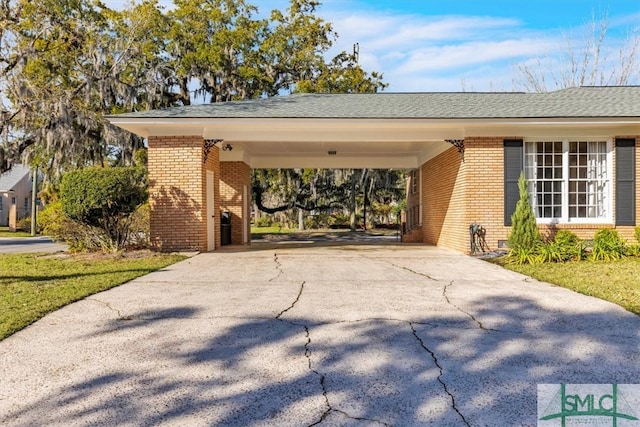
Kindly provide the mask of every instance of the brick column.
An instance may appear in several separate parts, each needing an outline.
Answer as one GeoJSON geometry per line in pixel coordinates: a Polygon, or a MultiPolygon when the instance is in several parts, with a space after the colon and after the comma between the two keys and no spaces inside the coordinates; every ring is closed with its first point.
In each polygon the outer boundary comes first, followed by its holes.
{"type": "MultiPolygon", "coordinates": [[[[168,137],[150,137],[148,158],[150,203],[150,234],[152,246],[161,251],[194,250],[207,251],[207,227],[206,170],[214,171],[214,194],[219,198],[218,184],[219,172],[218,148],[214,147],[209,151],[206,164],[204,162],[204,139],[200,136],[172,136],[168,137]]],[[[219,246],[219,231],[216,231],[216,246],[219,246]]],[[[216,214],[216,224],[219,219],[216,214]]]]}
{"type": "Polygon", "coordinates": [[[422,220],[423,242],[434,245],[446,247],[463,252],[469,251],[469,247],[467,205],[468,207],[466,166],[456,148],[452,147],[422,165],[421,184],[423,209],[422,220]]]}
{"type": "Polygon", "coordinates": [[[246,235],[248,241],[250,234],[248,218],[250,214],[251,184],[251,168],[245,163],[241,161],[220,162],[220,207],[221,211],[229,211],[231,219],[231,244],[245,244],[244,238],[246,235]]]}

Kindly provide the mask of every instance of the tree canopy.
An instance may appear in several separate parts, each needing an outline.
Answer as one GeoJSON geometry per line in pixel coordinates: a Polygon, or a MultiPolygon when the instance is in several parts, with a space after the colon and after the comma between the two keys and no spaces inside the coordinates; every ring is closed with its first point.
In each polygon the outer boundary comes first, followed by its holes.
{"type": "Polygon", "coordinates": [[[563,45],[555,46],[547,54],[516,65],[515,70],[515,88],[531,92],[545,92],[564,88],[586,86],[631,85],[640,83],[640,27],[630,28],[625,38],[617,40],[612,34],[608,18],[605,14],[599,17],[593,16],[578,36],[570,33],[565,36],[563,45]]]}
{"type": "Polygon", "coordinates": [[[331,25],[315,14],[320,2],[312,0],[291,0],[286,11],[272,10],[267,19],[259,16],[257,6],[243,0],[174,0],[174,7],[164,10],[156,0],[140,0],[119,11],[109,9],[98,0],[0,0],[0,83],[2,110],[0,129],[0,171],[19,161],[41,166],[49,175],[59,175],[63,170],[109,162],[116,165],[131,165],[137,150],[143,147],[143,141],[138,137],[113,127],[104,120],[103,115],[204,102],[215,102],[273,96],[296,91],[371,91],[385,88],[380,74],[366,72],[344,52],[328,62],[324,57],[337,36],[331,25]]]}

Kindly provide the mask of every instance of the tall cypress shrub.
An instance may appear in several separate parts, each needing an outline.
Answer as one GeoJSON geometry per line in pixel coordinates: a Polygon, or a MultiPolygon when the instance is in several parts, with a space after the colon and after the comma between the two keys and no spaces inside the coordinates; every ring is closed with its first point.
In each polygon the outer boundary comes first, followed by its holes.
{"type": "Polygon", "coordinates": [[[511,217],[512,223],[512,227],[511,232],[508,238],[508,246],[511,251],[524,250],[531,250],[541,243],[541,236],[536,224],[536,219],[530,203],[526,180],[522,172],[518,180],[519,198],[515,210],[511,217]]]}

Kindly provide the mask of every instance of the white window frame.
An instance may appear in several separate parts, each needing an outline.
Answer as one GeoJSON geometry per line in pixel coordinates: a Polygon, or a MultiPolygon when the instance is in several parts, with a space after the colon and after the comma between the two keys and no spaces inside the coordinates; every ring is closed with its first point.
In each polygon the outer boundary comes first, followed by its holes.
{"type": "Polygon", "coordinates": [[[561,218],[538,218],[537,213],[536,205],[537,203],[535,189],[531,180],[525,175],[528,181],[529,195],[531,204],[538,224],[613,224],[613,184],[615,177],[613,167],[613,140],[610,138],[584,138],[580,137],[558,138],[543,137],[539,138],[528,138],[524,140],[523,158],[523,164],[526,172],[527,162],[528,145],[540,142],[563,142],[562,161],[561,208],[561,218]],[[606,148],[605,154],[606,158],[607,182],[604,196],[606,201],[605,209],[606,216],[599,218],[569,218],[569,193],[570,171],[569,156],[570,142],[606,142],[606,148]]]}
{"type": "Polygon", "coordinates": [[[419,170],[417,169],[413,169],[410,174],[410,176],[411,194],[415,194],[418,192],[418,188],[419,170]]]}

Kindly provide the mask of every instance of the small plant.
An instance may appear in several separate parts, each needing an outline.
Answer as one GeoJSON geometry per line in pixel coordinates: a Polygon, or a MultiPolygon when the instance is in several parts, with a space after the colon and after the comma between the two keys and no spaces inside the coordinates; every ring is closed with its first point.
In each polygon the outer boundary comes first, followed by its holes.
{"type": "Polygon", "coordinates": [[[634,230],[634,235],[637,242],[640,243],[640,226],[636,226],[634,230]]]}
{"type": "Polygon", "coordinates": [[[600,229],[595,234],[593,242],[593,250],[591,256],[593,260],[609,261],[619,259],[626,256],[626,243],[624,239],[623,240],[615,229],[600,229]]]}
{"type": "Polygon", "coordinates": [[[536,223],[536,219],[530,204],[527,183],[523,174],[521,174],[518,181],[519,197],[515,210],[511,218],[512,222],[512,227],[511,232],[508,238],[509,258],[516,263],[535,263],[534,258],[538,258],[538,249],[542,242],[541,236],[536,223]]]}
{"type": "Polygon", "coordinates": [[[532,265],[539,264],[545,261],[543,255],[541,255],[540,250],[541,244],[539,247],[535,247],[529,248],[520,247],[515,249],[510,249],[508,255],[508,260],[512,263],[517,265],[532,264],[532,265]]]}
{"type": "Polygon", "coordinates": [[[559,230],[554,237],[554,242],[560,254],[560,262],[571,261],[583,260],[585,247],[583,243],[576,234],[568,230],[559,230]]]}
{"type": "Polygon", "coordinates": [[[640,257],[640,244],[633,244],[626,246],[626,250],[625,254],[628,256],[633,257],[640,257]]]}

